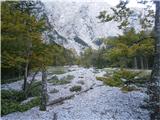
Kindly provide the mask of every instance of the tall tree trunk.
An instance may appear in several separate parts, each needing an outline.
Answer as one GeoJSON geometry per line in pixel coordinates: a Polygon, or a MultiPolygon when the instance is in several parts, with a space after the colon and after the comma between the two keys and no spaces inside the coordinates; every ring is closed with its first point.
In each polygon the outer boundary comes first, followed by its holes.
{"type": "Polygon", "coordinates": [[[146,69],[148,69],[148,59],[149,58],[145,57],[145,62],[146,66],[145,64],[146,69]]]}
{"type": "Polygon", "coordinates": [[[137,63],[137,59],[138,58],[134,57],[134,68],[137,69],[138,67],[137,63]]]}
{"type": "Polygon", "coordinates": [[[28,72],[29,62],[27,58],[26,62],[25,67],[24,80],[23,87],[23,91],[27,90],[26,89],[27,83],[28,72]]]}
{"type": "Polygon", "coordinates": [[[152,105],[151,107],[153,108],[153,112],[151,114],[151,120],[160,120],[160,1],[155,1],[156,5],[156,9],[155,22],[155,50],[154,63],[152,72],[151,77],[151,81],[149,85],[150,101],[151,105],[152,105]]]}
{"type": "Polygon", "coordinates": [[[27,97],[30,91],[31,86],[34,81],[36,76],[39,71],[37,70],[33,75],[29,85],[27,87],[25,91],[25,96],[27,97]]]}
{"type": "Polygon", "coordinates": [[[143,58],[141,55],[140,58],[141,69],[144,69],[144,65],[143,58]]]}
{"type": "Polygon", "coordinates": [[[46,110],[47,98],[47,73],[45,68],[43,66],[42,71],[42,90],[41,101],[40,110],[45,111],[46,110]]]}
{"type": "Polygon", "coordinates": [[[21,79],[21,67],[18,67],[18,79],[21,79]]]}

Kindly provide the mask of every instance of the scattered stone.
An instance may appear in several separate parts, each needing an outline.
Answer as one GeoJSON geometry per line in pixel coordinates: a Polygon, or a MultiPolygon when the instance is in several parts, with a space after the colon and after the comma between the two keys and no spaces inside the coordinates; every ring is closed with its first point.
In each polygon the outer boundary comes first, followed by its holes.
{"type": "Polygon", "coordinates": [[[54,88],[54,89],[49,92],[52,93],[58,93],[60,91],[58,90],[54,88]]]}
{"type": "MultiPolygon", "coordinates": [[[[59,92],[55,94],[49,94],[49,99],[55,103],[59,103],[60,104],[54,104],[47,106],[47,111],[39,111],[39,107],[35,107],[25,112],[16,112],[6,115],[1,118],[4,120],[77,120],[75,119],[82,120],[112,120],[113,118],[116,120],[149,120],[150,116],[149,111],[146,109],[142,109],[140,105],[144,104],[144,99],[148,97],[149,96],[145,93],[141,91],[134,91],[128,92],[126,93],[122,92],[120,88],[114,87],[104,86],[102,81],[98,81],[95,76],[102,77],[108,71],[102,71],[98,73],[97,74],[93,73],[92,68],[88,69],[80,67],[75,66],[71,66],[70,69],[74,69],[76,71],[72,71],[62,74],[56,76],[60,79],[68,75],[74,75],[75,77],[70,83],[61,85],[56,85],[48,84],[48,91],[50,91],[54,88],[58,90],[59,90],[59,92]],[[69,88],[73,86],[77,85],[77,81],[82,80],[77,76],[81,76],[83,75],[84,76],[85,84],[83,85],[83,89],[79,92],[72,92],[68,89],[64,89],[64,87],[69,88]],[[59,102],[60,101],[64,104],[61,104],[59,102]],[[62,97],[66,99],[64,101],[62,97]],[[65,96],[69,96],[70,97],[65,97],[65,96]],[[57,99],[60,98],[62,99],[57,99]]],[[[12,83],[8,85],[13,87],[12,88],[21,86],[21,84],[16,83],[12,84],[12,83]]],[[[40,75],[36,77],[37,80],[41,80],[41,75],[40,75]]],[[[107,69],[110,70],[112,69],[107,69]]]]}
{"type": "Polygon", "coordinates": [[[72,92],[76,92],[81,91],[82,87],[77,85],[76,85],[70,88],[71,93],[72,92]]]}
{"type": "Polygon", "coordinates": [[[82,80],[77,81],[78,84],[84,85],[86,83],[82,80]]]}

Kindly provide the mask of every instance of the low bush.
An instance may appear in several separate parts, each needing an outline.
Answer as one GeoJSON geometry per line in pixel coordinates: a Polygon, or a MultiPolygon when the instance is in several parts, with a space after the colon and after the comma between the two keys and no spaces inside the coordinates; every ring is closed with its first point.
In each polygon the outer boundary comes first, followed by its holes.
{"type": "Polygon", "coordinates": [[[111,77],[97,77],[97,80],[103,81],[104,84],[114,87],[115,86],[116,87],[120,87],[124,85],[122,84],[124,84],[122,80],[118,79],[114,79],[111,77]]]}
{"type": "Polygon", "coordinates": [[[15,101],[16,100],[5,99],[1,99],[1,115],[5,115],[10,113],[15,112],[18,110],[19,106],[19,102],[15,101]]]}
{"type": "Polygon", "coordinates": [[[30,88],[28,95],[29,97],[40,96],[41,94],[42,89],[42,85],[41,81],[37,81],[39,82],[33,82],[30,88]]]}
{"type": "Polygon", "coordinates": [[[9,79],[3,79],[1,80],[1,84],[5,84],[15,82],[23,79],[23,75],[22,77],[18,77],[9,79]]]}
{"type": "Polygon", "coordinates": [[[105,77],[96,77],[96,79],[100,81],[104,81],[105,77]]]}
{"type": "Polygon", "coordinates": [[[35,97],[37,98],[33,99],[25,104],[21,105],[19,105],[18,111],[23,112],[28,110],[36,106],[40,105],[40,97],[35,97]]]}
{"type": "Polygon", "coordinates": [[[120,89],[124,92],[129,92],[133,91],[138,90],[136,87],[132,86],[124,86],[120,89]]]}
{"type": "Polygon", "coordinates": [[[69,69],[59,66],[55,67],[50,67],[48,70],[50,75],[51,74],[63,74],[67,72],[68,70],[69,69]]]}
{"type": "Polygon", "coordinates": [[[52,79],[54,80],[49,80],[49,83],[52,83],[54,85],[62,85],[70,83],[70,81],[66,80],[56,80],[52,79]]]}
{"type": "Polygon", "coordinates": [[[129,84],[133,82],[134,81],[135,82],[134,78],[140,74],[141,73],[130,71],[129,71],[122,69],[124,70],[116,71],[111,75],[113,76],[105,77],[96,77],[96,79],[104,82],[104,84],[106,84],[113,87],[113,86],[117,87],[121,87],[125,85],[125,84],[129,84]]]}
{"type": "Polygon", "coordinates": [[[74,78],[75,77],[71,75],[67,75],[67,76],[60,79],[59,80],[57,76],[53,76],[52,78],[48,80],[48,82],[53,84],[54,85],[60,85],[67,84],[71,82],[70,80],[74,78]]]}
{"type": "Polygon", "coordinates": [[[75,91],[76,92],[81,91],[82,87],[77,85],[74,86],[70,88],[70,91],[73,92],[75,91]]]}
{"type": "Polygon", "coordinates": [[[132,80],[136,77],[134,76],[137,76],[140,74],[137,72],[129,71],[124,69],[117,71],[113,73],[113,79],[121,79],[122,78],[128,80],[132,80]]]}
{"type": "Polygon", "coordinates": [[[48,81],[53,80],[59,80],[57,76],[55,75],[49,79],[48,80],[48,81]]]}
{"type": "Polygon", "coordinates": [[[41,92],[41,82],[36,82],[32,84],[29,92],[28,96],[26,96],[26,95],[23,91],[7,90],[1,90],[1,114],[4,115],[14,112],[18,111],[22,112],[27,110],[40,104],[40,99],[41,98],[37,97],[34,99],[25,104],[21,105],[21,102],[25,100],[26,100],[26,98],[30,96],[40,96],[41,92]]]}
{"type": "Polygon", "coordinates": [[[19,101],[17,102],[25,100],[26,97],[25,96],[24,92],[22,91],[8,90],[1,90],[1,99],[7,99],[8,100],[19,101]]]}

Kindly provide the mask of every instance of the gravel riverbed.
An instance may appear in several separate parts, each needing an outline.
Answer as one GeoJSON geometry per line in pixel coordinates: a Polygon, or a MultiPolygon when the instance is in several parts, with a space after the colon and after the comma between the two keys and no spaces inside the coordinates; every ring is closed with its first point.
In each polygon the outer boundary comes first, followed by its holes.
{"type": "MultiPolygon", "coordinates": [[[[134,91],[125,93],[120,90],[120,88],[114,87],[104,86],[102,82],[96,80],[96,76],[102,76],[106,73],[103,71],[95,72],[93,68],[88,68],[90,69],[74,66],[70,67],[70,72],[65,73],[57,76],[60,78],[67,75],[73,75],[75,76],[71,82],[71,83],[64,85],[52,85],[48,83],[48,91],[53,90],[51,89],[55,88],[59,90],[59,92],[53,94],[49,93],[49,101],[51,101],[59,97],[67,96],[68,95],[73,94],[73,92],[70,92],[69,89],[71,86],[78,85],[78,81],[84,81],[84,83],[82,86],[82,90],[84,90],[94,84],[93,88],[88,91],[78,95],[68,100],[65,100],[63,103],[50,106],[47,107],[47,111],[39,111],[39,107],[35,107],[25,112],[16,112],[6,115],[2,117],[1,116],[2,120],[149,120],[149,111],[145,109],[142,109],[140,106],[144,104],[144,99],[148,98],[147,94],[142,91],[134,91]]],[[[19,82],[11,83],[6,85],[2,85],[2,89],[9,89],[17,87],[19,90],[21,85],[20,82],[22,81],[17,81],[19,82]]],[[[53,76],[48,76],[51,77],[53,76]]]]}

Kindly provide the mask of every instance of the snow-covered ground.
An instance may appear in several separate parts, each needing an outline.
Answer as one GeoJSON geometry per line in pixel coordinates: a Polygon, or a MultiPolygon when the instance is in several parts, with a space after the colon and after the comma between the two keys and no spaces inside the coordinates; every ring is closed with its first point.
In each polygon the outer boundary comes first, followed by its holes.
{"type": "MultiPolygon", "coordinates": [[[[144,103],[144,99],[148,97],[143,91],[134,91],[126,93],[122,92],[119,88],[114,87],[104,86],[102,82],[96,80],[96,76],[102,76],[106,73],[103,71],[99,70],[99,72],[94,72],[96,71],[92,68],[88,69],[76,66],[73,66],[69,68],[70,70],[71,71],[63,74],[57,75],[58,79],[68,75],[73,75],[75,76],[71,83],[63,85],[56,85],[56,86],[49,83],[48,84],[49,101],[51,101],[60,97],[62,97],[73,94],[75,92],[70,92],[69,89],[70,88],[75,85],[81,85],[83,90],[87,89],[91,86],[93,86],[93,88],[88,91],[78,95],[68,100],[65,100],[64,103],[50,106],[47,107],[47,111],[39,111],[39,107],[32,108],[32,109],[22,113],[23,112],[17,112],[3,116],[1,120],[149,120],[149,113],[150,112],[145,109],[140,108],[140,106],[144,103]],[[56,93],[51,93],[49,92],[54,89],[60,90],[56,93]],[[83,81],[84,83],[83,85],[78,82],[79,81],[83,81]]],[[[21,88],[21,86],[20,82],[24,82],[23,81],[20,81],[6,85],[2,85],[2,89],[21,88]]],[[[51,75],[47,78],[50,78],[54,75],[51,75]]],[[[41,76],[39,74],[36,79],[41,76]]]]}

